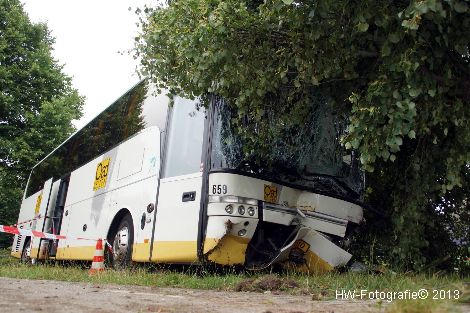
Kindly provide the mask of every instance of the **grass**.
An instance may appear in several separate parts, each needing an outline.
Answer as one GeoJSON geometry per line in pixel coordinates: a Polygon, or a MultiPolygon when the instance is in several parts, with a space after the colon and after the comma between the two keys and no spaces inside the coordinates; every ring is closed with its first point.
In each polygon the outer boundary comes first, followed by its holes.
{"type": "MultiPolygon", "coordinates": [[[[322,300],[335,299],[336,290],[361,290],[365,289],[369,291],[402,291],[406,290],[417,291],[421,289],[434,290],[459,290],[461,303],[470,304],[470,293],[469,278],[463,278],[453,275],[431,275],[398,273],[388,272],[383,274],[341,273],[336,272],[312,276],[289,273],[256,273],[235,270],[209,271],[199,267],[160,267],[138,266],[132,269],[119,271],[113,270],[107,270],[99,275],[89,276],[87,268],[79,265],[61,265],[57,263],[43,264],[35,266],[20,264],[17,259],[10,257],[8,250],[0,250],[0,276],[25,279],[40,279],[95,283],[107,283],[127,285],[222,290],[266,292],[285,292],[293,294],[310,294],[313,300],[322,300]]],[[[389,312],[401,312],[405,313],[424,312],[436,313],[453,311],[456,301],[429,300],[395,301],[386,307],[389,312]]]]}
{"type": "Polygon", "coordinates": [[[455,307],[452,303],[448,301],[444,301],[424,300],[407,300],[405,301],[398,301],[391,304],[386,310],[387,313],[437,313],[460,312],[459,308],[455,307]]]}

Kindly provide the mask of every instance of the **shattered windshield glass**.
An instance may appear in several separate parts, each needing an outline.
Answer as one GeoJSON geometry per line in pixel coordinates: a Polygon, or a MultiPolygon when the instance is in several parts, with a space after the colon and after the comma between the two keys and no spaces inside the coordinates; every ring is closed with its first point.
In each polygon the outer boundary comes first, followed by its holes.
{"type": "Polygon", "coordinates": [[[348,198],[357,199],[361,196],[363,185],[363,174],[359,168],[358,159],[354,151],[347,151],[340,143],[340,139],[345,131],[347,124],[346,116],[335,112],[331,106],[325,101],[314,101],[305,111],[304,122],[300,125],[286,121],[284,117],[267,109],[263,113],[262,118],[255,119],[244,116],[242,128],[237,126],[236,121],[237,113],[226,104],[222,99],[214,97],[212,101],[213,112],[211,164],[211,170],[234,170],[262,178],[271,179],[303,187],[321,193],[348,198]]]}

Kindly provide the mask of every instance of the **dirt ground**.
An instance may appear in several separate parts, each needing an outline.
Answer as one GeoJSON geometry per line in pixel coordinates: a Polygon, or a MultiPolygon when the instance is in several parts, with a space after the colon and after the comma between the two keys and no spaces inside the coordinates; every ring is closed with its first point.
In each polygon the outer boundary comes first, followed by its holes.
{"type": "Polygon", "coordinates": [[[252,313],[267,313],[334,312],[381,312],[385,308],[372,301],[348,301],[344,300],[324,301],[314,301],[311,296],[278,295],[266,293],[228,292],[201,290],[111,285],[40,280],[28,280],[4,278],[0,278],[0,305],[1,311],[10,313],[21,312],[93,312],[98,313],[115,312],[210,312],[231,313],[235,312],[252,313]]]}
{"type": "Polygon", "coordinates": [[[240,292],[222,292],[218,291],[166,288],[160,288],[79,283],[39,280],[27,280],[4,278],[0,278],[0,306],[2,312],[29,312],[33,311],[56,312],[63,312],[71,309],[75,312],[184,312],[219,312],[224,313],[241,312],[245,313],[254,312],[259,313],[296,312],[379,312],[376,305],[369,301],[358,302],[336,301],[312,301],[311,296],[298,296],[240,292]]]}

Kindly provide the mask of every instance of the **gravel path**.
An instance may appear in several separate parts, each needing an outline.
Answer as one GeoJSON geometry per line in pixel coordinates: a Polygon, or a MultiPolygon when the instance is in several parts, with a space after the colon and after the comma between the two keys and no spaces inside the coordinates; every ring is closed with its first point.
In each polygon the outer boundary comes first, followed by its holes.
{"type": "Polygon", "coordinates": [[[268,313],[333,312],[337,313],[346,312],[380,312],[385,310],[372,301],[348,301],[344,300],[324,301],[313,301],[311,296],[301,296],[219,291],[131,286],[54,281],[13,279],[0,277],[0,311],[9,313],[22,312],[94,312],[98,313],[111,312],[188,312],[252,313],[268,313]]]}

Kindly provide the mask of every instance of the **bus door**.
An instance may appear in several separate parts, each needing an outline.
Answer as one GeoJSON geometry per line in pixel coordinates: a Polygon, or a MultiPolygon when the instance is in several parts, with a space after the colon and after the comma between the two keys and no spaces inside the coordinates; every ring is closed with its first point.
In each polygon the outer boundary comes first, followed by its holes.
{"type": "Polygon", "coordinates": [[[156,262],[191,263],[197,261],[197,242],[202,180],[202,169],[201,165],[205,118],[204,109],[196,110],[195,102],[187,99],[177,98],[168,117],[166,137],[158,197],[154,230],[154,236],[151,247],[151,260],[156,262]]]}
{"type": "MultiPolygon", "coordinates": [[[[50,233],[59,235],[61,230],[65,204],[69,183],[70,175],[68,175],[60,180],[56,198],[54,210],[50,214],[51,223],[50,226],[50,233]]],[[[49,257],[55,257],[57,252],[58,242],[60,240],[54,240],[49,245],[49,257]]]]}
{"type": "MultiPolygon", "coordinates": [[[[46,216],[52,189],[53,182],[53,178],[51,178],[45,182],[43,189],[37,200],[34,214],[34,218],[37,218],[33,222],[31,226],[31,230],[42,232],[44,231],[45,224],[47,219],[46,216]]],[[[31,252],[30,257],[33,259],[40,259],[40,249],[42,242],[41,238],[33,237],[31,239],[31,252]]]]}

